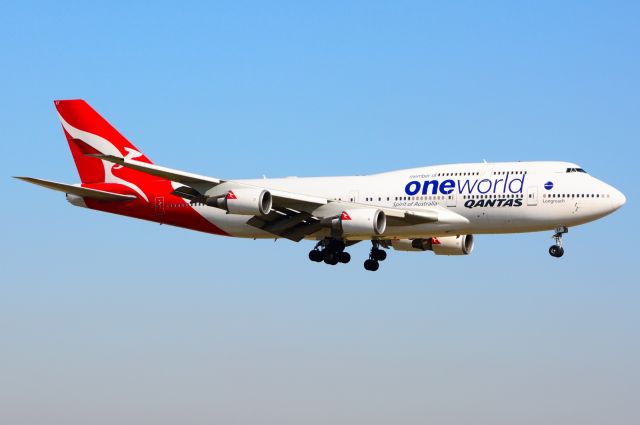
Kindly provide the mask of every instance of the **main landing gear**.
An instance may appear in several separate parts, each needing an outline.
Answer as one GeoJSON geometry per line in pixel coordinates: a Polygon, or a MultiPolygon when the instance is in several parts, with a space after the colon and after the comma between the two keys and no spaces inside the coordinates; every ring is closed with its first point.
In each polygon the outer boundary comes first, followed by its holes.
{"type": "MultiPolygon", "coordinates": [[[[323,262],[330,265],[336,265],[339,263],[349,263],[351,259],[350,253],[345,252],[346,245],[344,241],[337,239],[328,238],[322,240],[317,243],[313,250],[309,252],[309,259],[314,262],[323,262]]],[[[364,268],[369,271],[375,271],[379,269],[379,262],[384,261],[387,257],[386,251],[382,249],[379,241],[372,241],[372,248],[370,252],[369,257],[364,263],[364,268]]]]}
{"type": "Polygon", "coordinates": [[[562,257],[564,253],[564,249],[562,246],[562,235],[568,233],[568,228],[565,226],[560,226],[555,229],[555,234],[552,236],[555,240],[556,244],[551,246],[549,250],[550,255],[557,258],[562,257]]]}
{"type": "Polygon", "coordinates": [[[369,257],[369,259],[365,260],[364,264],[364,268],[369,271],[377,271],[379,267],[379,262],[384,261],[387,257],[387,252],[380,248],[380,245],[378,241],[372,241],[372,248],[369,257]]]}
{"type": "Polygon", "coordinates": [[[325,239],[318,242],[315,248],[309,252],[309,260],[316,262],[323,262],[330,265],[336,265],[339,263],[348,263],[351,258],[350,254],[344,251],[346,246],[343,241],[335,239],[325,239]]]}

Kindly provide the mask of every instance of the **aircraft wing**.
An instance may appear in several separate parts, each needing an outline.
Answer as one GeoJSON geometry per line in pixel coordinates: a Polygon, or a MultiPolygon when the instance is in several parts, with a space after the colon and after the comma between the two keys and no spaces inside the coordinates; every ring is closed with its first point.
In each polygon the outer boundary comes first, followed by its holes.
{"type": "MultiPolygon", "coordinates": [[[[248,224],[283,238],[298,241],[326,227],[331,219],[339,217],[344,210],[351,209],[373,208],[383,210],[387,218],[387,224],[393,226],[409,226],[429,223],[450,224],[465,224],[469,221],[464,217],[444,207],[434,207],[419,210],[374,206],[352,202],[332,200],[326,198],[279,190],[268,189],[272,196],[272,209],[269,214],[250,218],[248,224]]],[[[245,183],[209,177],[110,155],[90,154],[95,157],[152,175],[164,178],[184,185],[174,190],[173,194],[195,202],[203,202],[205,195],[211,197],[223,197],[231,190],[246,187],[256,187],[245,183]]]]}
{"type": "Polygon", "coordinates": [[[214,186],[223,182],[222,180],[196,174],[173,169],[139,161],[132,159],[127,159],[113,155],[95,154],[86,154],[86,156],[93,157],[120,165],[152,175],[188,185],[198,184],[202,184],[214,186]]]}
{"type": "MultiPolygon", "coordinates": [[[[394,208],[381,207],[342,201],[327,201],[326,207],[314,208],[312,212],[290,208],[281,208],[274,199],[272,211],[267,216],[254,216],[249,220],[248,224],[278,236],[295,241],[300,241],[305,237],[317,232],[325,227],[329,227],[331,219],[339,218],[343,211],[352,209],[371,208],[384,211],[388,226],[407,226],[431,223],[436,224],[461,224],[468,223],[467,219],[456,213],[444,209],[440,211],[436,208],[424,211],[412,211],[394,208]]],[[[312,209],[311,204],[308,209],[312,209]]]]}

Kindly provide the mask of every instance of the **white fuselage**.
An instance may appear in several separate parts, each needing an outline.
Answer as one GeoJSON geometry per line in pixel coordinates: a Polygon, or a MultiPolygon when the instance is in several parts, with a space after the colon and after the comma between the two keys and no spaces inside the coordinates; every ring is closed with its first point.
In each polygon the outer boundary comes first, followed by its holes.
{"type": "MultiPolygon", "coordinates": [[[[460,234],[513,233],[549,230],[561,226],[575,226],[595,220],[613,212],[625,203],[625,196],[613,187],[587,174],[575,164],[563,162],[507,162],[503,163],[480,163],[437,165],[362,176],[261,179],[257,180],[240,180],[244,183],[268,189],[325,197],[331,200],[353,202],[363,206],[399,208],[416,211],[437,208],[454,212],[465,218],[467,222],[454,224],[431,223],[407,226],[388,226],[380,239],[415,238],[460,234]]],[[[233,237],[274,238],[273,234],[267,233],[247,224],[248,217],[229,214],[215,208],[199,207],[197,211],[233,237]]],[[[314,234],[314,240],[328,235],[314,234]]]]}

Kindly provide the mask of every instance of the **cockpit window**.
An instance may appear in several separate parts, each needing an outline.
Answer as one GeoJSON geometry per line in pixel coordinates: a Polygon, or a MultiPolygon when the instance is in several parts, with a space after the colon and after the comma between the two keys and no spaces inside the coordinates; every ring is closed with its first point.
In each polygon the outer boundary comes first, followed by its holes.
{"type": "Polygon", "coordinates": [[[584,169],[580,168],[567,168],[566,172],[569,173],[577,172],[582,173],[586,173],[586,171],[584,169]]]}

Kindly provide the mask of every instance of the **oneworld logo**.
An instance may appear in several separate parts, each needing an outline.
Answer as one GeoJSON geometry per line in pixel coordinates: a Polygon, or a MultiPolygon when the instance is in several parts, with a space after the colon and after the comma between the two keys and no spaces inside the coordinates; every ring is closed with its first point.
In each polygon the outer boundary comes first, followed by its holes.
{"type": "Polygon", "coordinates": [[[549,181],[544,184],[544,188],[547,190],[551,190],[553,187],[554,186],[552,182],[550,181],[549,181]]]}
{"type": "Polygon", "coordinates": [[[457,188],[457,193],[461,194],[466,193],[470,194],[475,193],[483,194],[492,193],[522,193],[524,185],[525,175],[513,178],[507,175],[505,178],[494,179],[456,180],[448,179],[441,182],[438,180],[426,180],[422,182],[415,180],[406,184],[405,189],[405,193],[410,196],[420,194],[425,195],[430,194],[435,195],[439,193],[445,195],[452,194],[457,188]]]}

